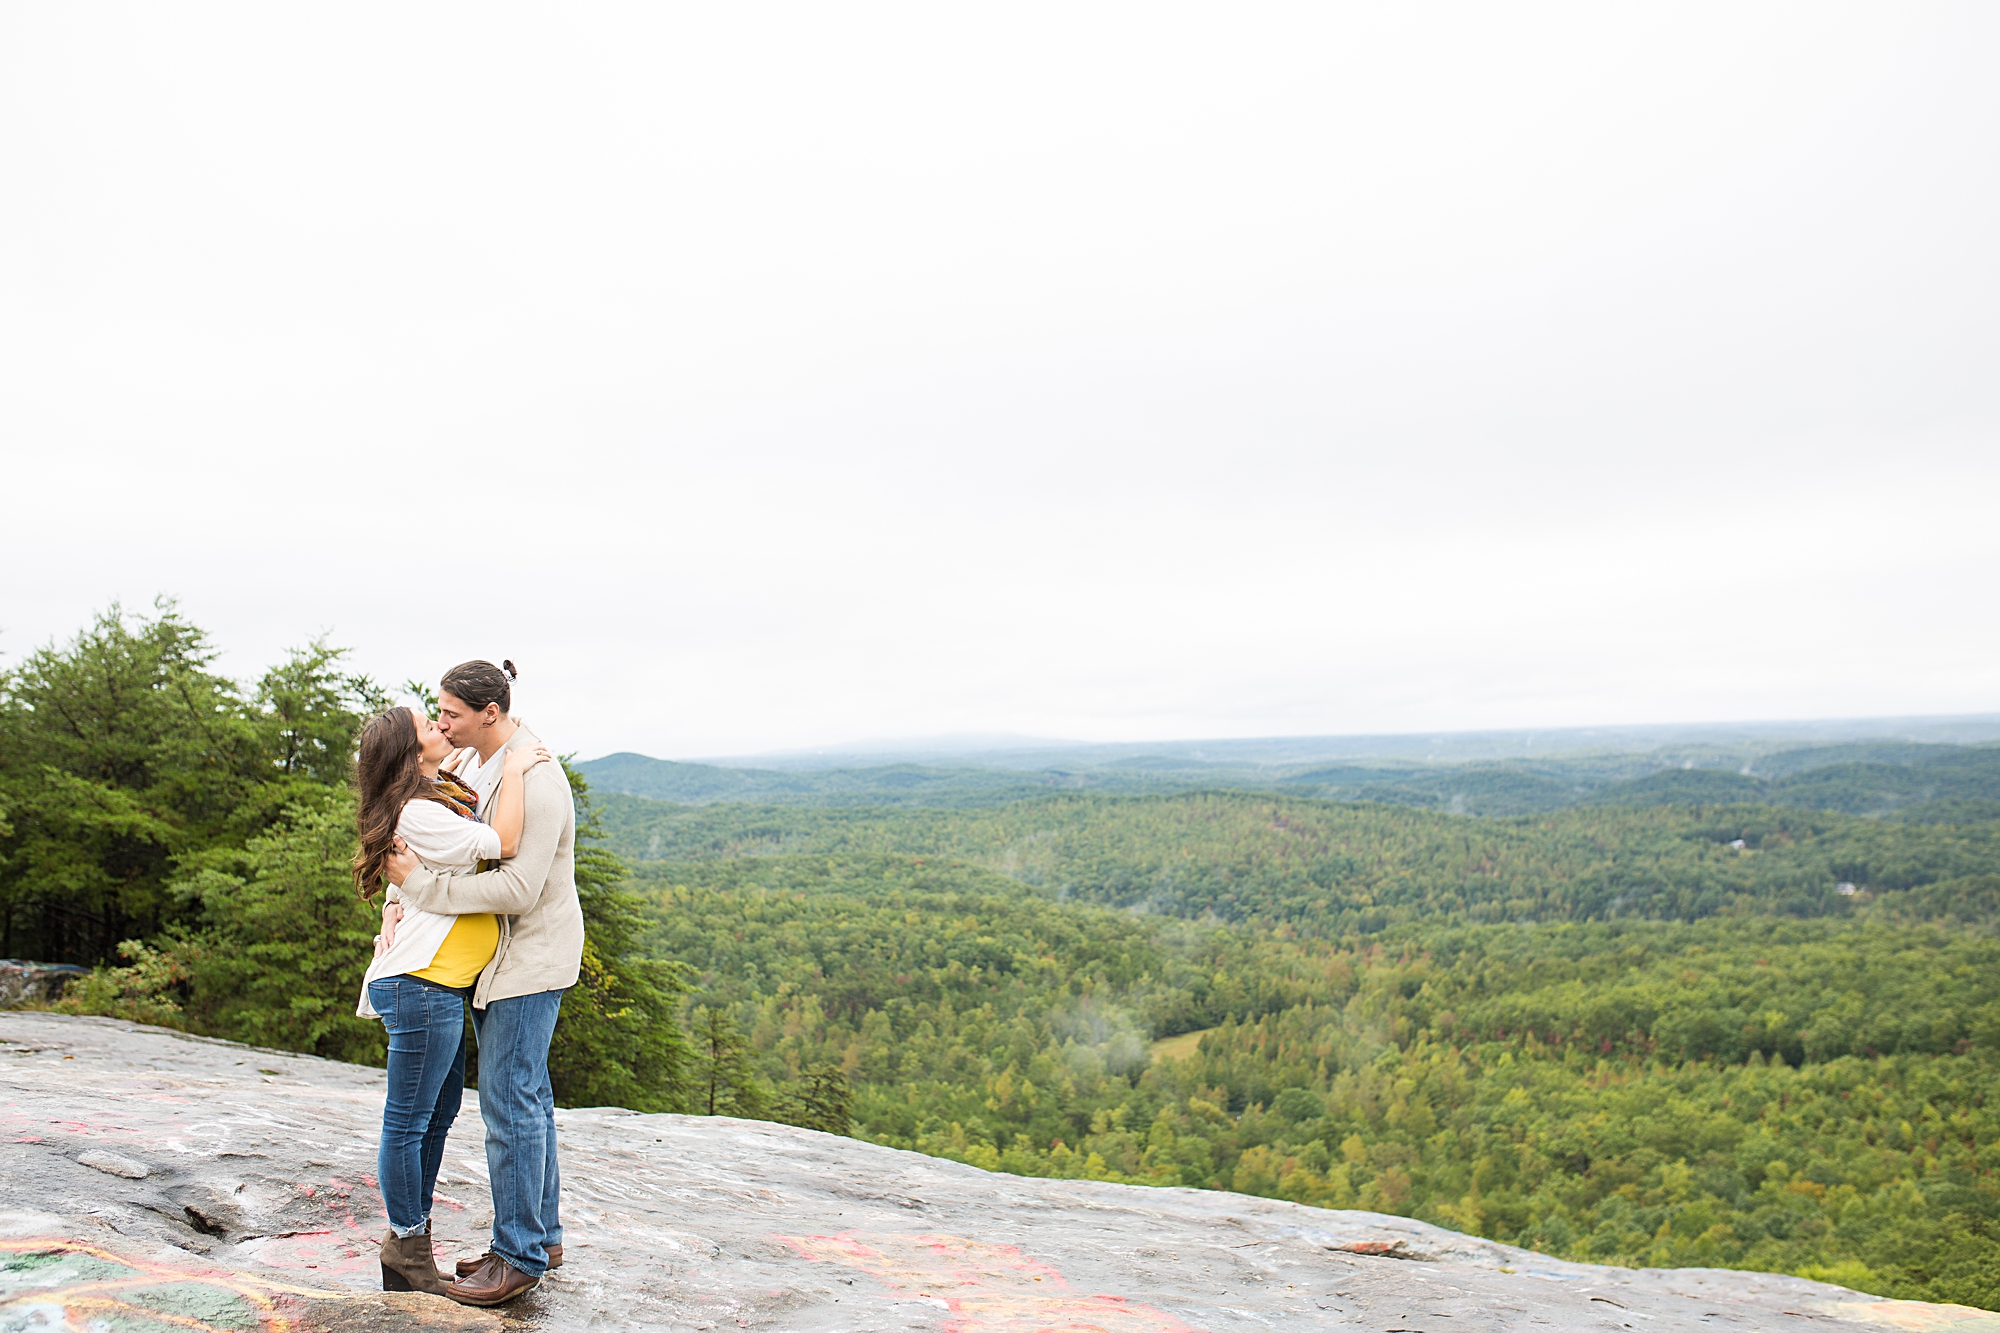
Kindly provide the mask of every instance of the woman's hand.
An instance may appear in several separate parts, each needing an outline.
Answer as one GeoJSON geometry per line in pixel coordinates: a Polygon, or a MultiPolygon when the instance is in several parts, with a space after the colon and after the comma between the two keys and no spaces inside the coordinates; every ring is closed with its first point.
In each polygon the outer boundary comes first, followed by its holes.
{"type": "Polygon", "coordinates": [[[525,820],[525,784],[522,776],[535,765],[554,759],[548,750],[542,746],[524,747],[507,751],[500,782],[489,807],[481,812],[500,838],[502,860],[511,859],[517,854],[525,820]]]}
{"type": "Polygon", "coordinates": [[[384,904],[381,934],[377,937],[378,943],[377,956],[394,947],[396,929],[403,915],[403,908],[401,902],[389,902],[384,904]]]}
{"type": "Polygon", "coordinates": [[[420,867],[420,862],[399,835],[392,839],[392,850],[385,863],[384,873],[389,882],[399,886],[420,867]]]}
{"type": "Polygon", "coordinates": [[[509,777],[518,778],[529,769],[544,761],[552,761],[554,757],[544,746],[524,747],[508,751],[503,767],[503,778],[509,777]]]}

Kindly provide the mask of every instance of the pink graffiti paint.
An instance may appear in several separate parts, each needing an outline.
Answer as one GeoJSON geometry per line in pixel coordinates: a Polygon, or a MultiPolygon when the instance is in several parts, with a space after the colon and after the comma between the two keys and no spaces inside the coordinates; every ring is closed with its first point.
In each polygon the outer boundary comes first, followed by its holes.
{"type": "Polygon", "coordinates": [[[1056,1268],[1023,1254],[1020,1248],[940,1235],[841,1235],[774,1236],[812,1261],[835,1263],[873,1276],[899,1298],[929,1304],[952,1316],[944,1324],[945,1333],[1199,1333],[1171,1313],[1115,1295],[1074,1292],[1056,1268]]]}

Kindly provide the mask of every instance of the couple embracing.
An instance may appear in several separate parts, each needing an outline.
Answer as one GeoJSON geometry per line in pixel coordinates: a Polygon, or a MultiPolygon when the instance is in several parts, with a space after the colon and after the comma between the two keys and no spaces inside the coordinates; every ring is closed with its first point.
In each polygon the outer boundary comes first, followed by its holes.
{"type": "Polygon", "coordinates": [[[564,991],[578,980],[585,931],[574,879],[575,814],[568,780],[538,739],[510,716],[513,665],[473,661],[453,668],[440,682],[436,720],[417,709],[395,709],[372,719],[363,730],[357,760],[360,847],[355,864],[356,887],[365,899],[387,885],[383,924],[357,1013],[382,1019],[388,1034],[387,1089],[377,1172],[390,1227],[381,1247],[383,1289],[428,1291],[468,1305],[498,1305],[529,1289],[562,1261],[557,1144],[548,1052],[564,991]],[[478,1085],[494,1217],[489,1253],[440,1273],[432,1250],[431,1207],[446,1137],[460,1107],[465,1064],[464,1013],[469,998],[479,1053],[478,1085]]]}

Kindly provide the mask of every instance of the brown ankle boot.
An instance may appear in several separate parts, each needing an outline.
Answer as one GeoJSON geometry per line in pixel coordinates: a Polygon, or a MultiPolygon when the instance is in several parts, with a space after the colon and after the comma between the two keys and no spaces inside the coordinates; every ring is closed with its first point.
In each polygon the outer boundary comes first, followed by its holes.
{"type": "Polygon", "coordinates": [[[436,1269],[431,1236],[427,1231],[400,1238],[391,1230],[384,1240],[380,1256],[383,1290],[395,1292],[412,1290],[441,1295],[447,1294],[448,1280],[436,1269]]]}
{"type": "MultiPolygon", "coordinates": [[[[438,1278],[447,1284],[454,1279],[454,1273],[437,1267],[438,1278]]],[[[459,1273],[467,1272],[477,1261],[459,1260],[456,1266],[459,1273]]],[[[384,1245],[394,1240],[393,1228],[385,1230],[384,1245]]],[[[427,1219],[423,1233],[427,1238],[433,1235],[431,1222],[427,1219]]],[[[433,1259],[435,1268],[435,1246],[433,1242],[433,1259]]]]}

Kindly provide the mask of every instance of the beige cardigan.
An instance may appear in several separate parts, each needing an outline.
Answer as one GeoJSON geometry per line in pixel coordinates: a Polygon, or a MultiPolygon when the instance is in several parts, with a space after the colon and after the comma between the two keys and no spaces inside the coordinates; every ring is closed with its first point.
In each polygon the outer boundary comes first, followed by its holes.
{"type": "MultiPolygon", "coordinates": [[[[559,763],[543,762],[526,771],[524,827],[515,856],[484,873],[437,872],[422,867],[408,877],[396,896],[418,910],[451,916],[487,912],[498,914],[501,933],[496,953],[475,983],[473,1005],[483,1010],[491,1001],[571,987],[578,981],[585,927],[574,879],[575,807],[568,782],[559,763]]],[[[543,743],[521,726],[489,762],[498,762],[500,753],[543,743]]]]}

